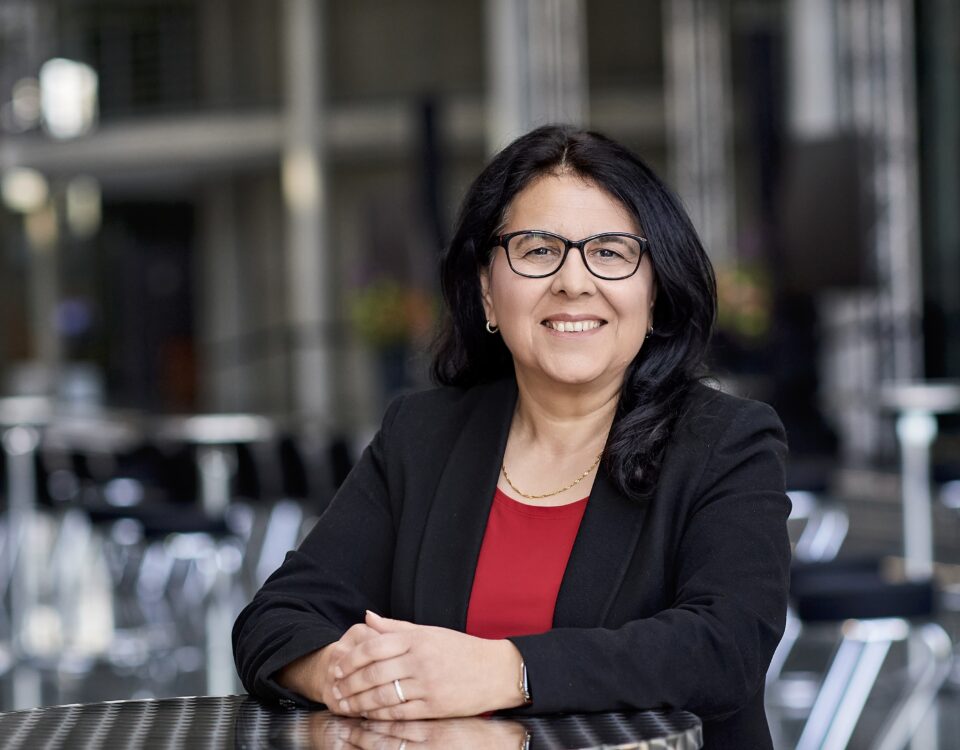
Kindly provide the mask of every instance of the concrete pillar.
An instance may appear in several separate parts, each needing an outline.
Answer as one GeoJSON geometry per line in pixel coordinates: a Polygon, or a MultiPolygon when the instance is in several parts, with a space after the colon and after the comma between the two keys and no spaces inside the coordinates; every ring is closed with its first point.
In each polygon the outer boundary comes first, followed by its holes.
{"type": "Polygon", "coordinates": [[[283,0],[283,48],[285,52],[285,134],[282,157],[282,183],[286,217],[286,254],[288,317],[290,332],[290,389],[293,408],[300,412],[329,415],[335,401],[332,394],[334,379],[330,337],[332,326],[332,285],[326,238],[326,182],[322,135],[324,117],[322,36],[323,0],[283,0]]]}
{"type": "Polygon", "coordinates": [[[715,264],[721,266],[733,259],[735,247],[735,191],[732,146],[732,93],[729,58],[729,21],[727,4],[708,0],[663,0],[663,11],[669,156],[673,184],[683,199],[705,246],[715,264]]]}
{"type": "Polygon", "coordinates": [[[196,278],[200,281],[197,295],[200,384],[200,410],[205,411],[245,411],[250,408],[252,394],[246,367],[237,361],[233,353],[245,327],[245,316],[240,297],[242,288],[238,255],[239,243],[233,185],[229,180],[222,180],[205,188],[200,201],[200,248],[196,278]]]}
{"type": "Polygon", "coordinates": [[[788,31],[787,43],[788,57],[788,121],[791,134],[799,138],[835,135],[840,126],[839,74],[837,48],[837,27],[834,0],[790,0],[787,9],[786,27],[788,31]]]}
{"type": "Polygon", "coordinates": [[[884,280],[889,290],[893,338],[893,378],[899,380],[922,377],[924,373],[922,328],[922,295],[917,124],[914,17],[914,6],[912,0],[884,0],[881,45],[887,74],[884,79],[882,114],[878,112],[877,123],[880,134],[878,146],[877,204],[884,220],[878,233],[878,255],[883,258],[887,276],[884,280]]]}
{"type": "Polygon", "coordinates": [[[828,330],[839,330],[840,321],[830,318],[830,310],[860,309],[859,319],[854,321],[865,349],[871,352],[859,377],[833,364],[824,369],[840,377],[824,380],[824,392],[840,394],[834,406],[842,424],[851,425],[842,439],[845,445],[862,444],[866,458],[895,450],[883,416],[871,399],[849,399],[851,389],[869,395],[885,382],[915,379],[923,376],[922,304],[913,12],[913,0],[790,0],[785,30],[788,35],[791,133],[796,143],[854,133],[857,137],[866,180],[860,197],[870,223],[866,230],[871,252],[864,289],[838,292],[835,299],[846,298],[846,304],[826,304],[825,294],[820,294],[820,308],[828,330]]]}
{"type": "Polygon", "coordinates": [[[923,376],[922,301],[915,74],[914,10],[912,0],[836,0],[837,54],[841,64],[837,78],[844,88],[840,96],[843,125],[865,136],[870,149],[872,181],[868,195],[874,207],[874,256],[877,279],[881,352],[878,375],[881,380],[903,380],[923,376]]]}
{"type": "Polygon", "coordinates": [[[584,0],[487,0],[488,94],[488,152],[495,152],[523,133],[537,126],[550,123],[566,123],[582,126],[587,124],[586,28],[584,0]]]}

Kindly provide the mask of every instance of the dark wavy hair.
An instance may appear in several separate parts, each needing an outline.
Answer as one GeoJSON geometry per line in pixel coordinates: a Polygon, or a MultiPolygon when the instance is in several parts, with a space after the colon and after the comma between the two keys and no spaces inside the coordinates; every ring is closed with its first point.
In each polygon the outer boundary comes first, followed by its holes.
{"type": "Polygon", "coordinates": [[[495,156],[472,183],[462,203],[454,235],[441,260],[441,282],[446,311],[433,350],[432,376],[439,384],[467,387],[513,375],[513,360],[501,337],[486,333],[478,271],[491,262],[495,249],[493,239],[513,198],[538,177],[549,174],[571,173],[594,183],[616,198],[635,218],[648,241],[657,292],[653,315],[654,330],[626,371],[613,425],[604,452],[604,466],[613,483],[628,497],[639,502],[652,496],[667,441],[692,383],[703,375],[703,363],[716,313],[716,286],[713,268],[680,201],[639,157],[604,135],[567,126],[541,126],[514,141],[495,156]]]}

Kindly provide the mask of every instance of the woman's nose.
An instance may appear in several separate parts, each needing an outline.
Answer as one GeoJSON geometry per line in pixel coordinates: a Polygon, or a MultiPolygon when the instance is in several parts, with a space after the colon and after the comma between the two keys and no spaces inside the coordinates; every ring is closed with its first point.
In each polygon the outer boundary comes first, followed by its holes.
{"type": "Polygon", "coordinates": [[[569,295],[578,295],[584,293],[590,293],[596,290],[595,278],[585,265],[583,256],[577,248],[571,248],[566,257],[561,267],[553,277],[552,291],[556,293],[565,292],[569,295]]]}

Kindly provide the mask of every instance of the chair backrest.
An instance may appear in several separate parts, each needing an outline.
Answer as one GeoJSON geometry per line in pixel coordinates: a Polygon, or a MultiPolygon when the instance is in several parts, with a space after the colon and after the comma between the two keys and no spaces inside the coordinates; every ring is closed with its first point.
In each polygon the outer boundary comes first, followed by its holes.
{"type": "Polygon", "coordinates": [[[820,562],[832,560],[837,556],[849,530],[849,518],[845,510],[836,502],[814,492],[797,490],[787,493],[793,504],[789,519],[792,526],[801,526],[794,544],[794,559],[800,562],[820,562]]]}

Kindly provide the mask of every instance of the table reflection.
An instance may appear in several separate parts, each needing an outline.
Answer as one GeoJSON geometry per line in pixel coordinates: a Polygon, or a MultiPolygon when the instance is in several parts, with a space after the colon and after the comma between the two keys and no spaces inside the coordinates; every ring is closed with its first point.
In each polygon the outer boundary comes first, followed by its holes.
{"type": "Polygon", "coordinates": [[[403,722],[376,721],[341,717],[327,712],[294,711],[277,713],[250,699],[240,707],[237,724],[237,748],[281,748],[295,750],[430,750],[442,748],[476,748],[480,750],[581,750],[613,747],[636,750],[695,750],[702,745],[701,722],[692,714],[681,711],[648,711],[513,717],[498,716],[403,722]]]}
{"type": "Polygon", "coordinates": [[[532,735],[520,722],[500,719],[476,718],[398,722],[349,719],[322,712],[311,716],[307,722],[310,748],[329,750],[434,750],[441,748],[473,748],[477,750],[522,749],[531,747],[532,735]]]}
{"type": "Polygon", "coordinates": [[[67,705],[0,714],[0,749],[44,747],[48,750],[95,748],[188,748],[199,750],[347,750],[375,748],[379,750],[430,750],[434,748],[463,748],[521,750],[582,750],[605,747],[630,748],[637,750],[694,750],[702,746],[701,722],[690,713],[651,711],[532,717],[499,717],[403,722],[390,722],[342,718],[326,712],[287,711],[270,708],[246,696],[180,698],[67,705]]]}

